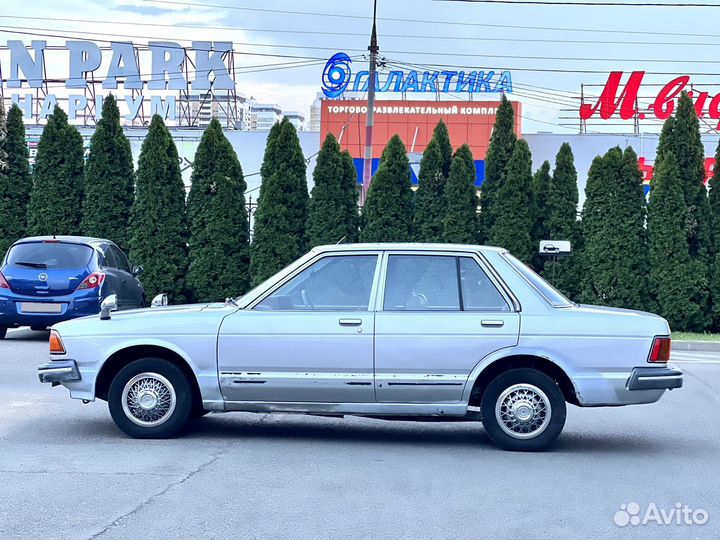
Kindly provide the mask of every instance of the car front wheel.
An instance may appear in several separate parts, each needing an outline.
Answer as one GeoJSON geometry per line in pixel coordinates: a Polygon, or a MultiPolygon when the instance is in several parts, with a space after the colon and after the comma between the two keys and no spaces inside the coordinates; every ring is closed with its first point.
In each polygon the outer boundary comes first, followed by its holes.
{"type": "Polygon", "coordinates": [[[118,427],[128,435],[135,438],[170,438],[184,427],[191,415],[193,402],[190,384],[182,370],[174,364],[166,360],[158,358],[145,358],[132,362],[120,370],[111,383],[108,398],[109,409],[112,417],[118,427]]]}
{"type": "Polygon", "coordinates": [[[1,326],[0,327],[0,340],[4,339],[6,336],[7,331],[7,327],[1,326]]]}
{"type": "Polygon", "coordinates": [[[562,393],[555,381],[544,373],[534,369],[520,368],[502,373],[492,380],[483,394],[481,405],[482,424],[490,437],[501,448],[516,451],[538,451],[546,448],[558,438],[564,426],[566,415],[566,404],[562,393]]]}

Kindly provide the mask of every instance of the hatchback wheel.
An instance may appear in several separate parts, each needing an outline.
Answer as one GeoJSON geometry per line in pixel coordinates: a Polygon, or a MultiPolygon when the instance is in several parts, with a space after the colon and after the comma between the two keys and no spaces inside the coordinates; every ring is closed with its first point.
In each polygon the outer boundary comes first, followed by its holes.
{"type": "Polygon", "coordinates": [[[0,340],[4,339],[6,336],[7,331],[7,327],[1,326],[0,327],[0,340]]]}
{"type": "Polygon", "coordinates": [[[499,375],[489,384],[484,393],[481,404],[482,422],[490,438],[499,446],[507,450],[524,451],[535,451],[544,449],[556,440],[564,427],[566,415],[566,404],[561,391],[553,379],[538,370],[526,368],[510,370],[499,375]]]}
{"type": "Polygon", "coordinates": [[[108,403],[111,415],[117,426],[127,434],[135,438],[167,438],[173,436],[184,427],[191,415],[193,402],[190,384],[184,373],[175,365],[167,360],[156,358],[147,358],[134,361],[126,366],[116,375],[111,384],[108,396],[108,403]]]}

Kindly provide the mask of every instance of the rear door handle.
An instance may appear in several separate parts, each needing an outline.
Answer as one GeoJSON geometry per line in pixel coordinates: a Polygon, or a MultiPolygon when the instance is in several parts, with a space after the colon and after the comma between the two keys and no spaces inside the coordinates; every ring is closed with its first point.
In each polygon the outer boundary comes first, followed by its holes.
{"type": "Polygon", "coordinates": [[[339,324],[342,326],[358,326],[362,324],[362,320],[360,319],[351,319],[341,318],[343,319],[339,319],[339,324]]]}
{"type": "Polygon", "coordinates": [[[493,327],[497,328],[505,326],[504,325],[504,321],[500,320],[482,320],[480,324],[484,327],[493,327]]]}

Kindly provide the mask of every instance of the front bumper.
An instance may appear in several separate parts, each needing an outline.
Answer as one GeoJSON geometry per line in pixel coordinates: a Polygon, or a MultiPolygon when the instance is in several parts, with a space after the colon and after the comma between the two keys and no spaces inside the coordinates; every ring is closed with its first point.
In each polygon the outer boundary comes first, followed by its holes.
{"type": "Polygon", "coordinates": [[[638,367],[633,369],[631,375],[627,381],[626,386],[628,390],[661,390],[681,388],[683,384],[683,374],[680,370],[664,367],[638,367]]]}
{"type": "Polygon", "coordinates": [[[59,384],[65,382],[79,381],[81,378],[76,362],[73,360],[54,360],[38,366],[38,375],[41,383],[53,383],[53,385],[59,384]]]}

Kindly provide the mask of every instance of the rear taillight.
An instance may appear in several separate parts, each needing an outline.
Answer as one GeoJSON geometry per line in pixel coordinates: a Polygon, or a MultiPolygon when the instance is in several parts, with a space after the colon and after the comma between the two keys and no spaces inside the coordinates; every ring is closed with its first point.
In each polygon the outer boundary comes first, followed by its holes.
{"type": "Polygon", "coordinates": [[[65,350],[64,345],[60,336],[58,332],[53,329],[50,334],[49,341],[49,349],[51,354],[65,354],[65,350]]]}
{"type": "Polygon", "coordinates": [[[10,287],[7,281],[3,275],[4,274],[0,273],[0,288],[10,289],[10,287]]]}
{"type": "Polygon", "coordinates": [[[666,363],[670,360],[671,348],[671,338],[666,336],[664,337],[656,336],[653,341],[651,348],[650,354],[648,358],[648,362],[661,363],[666,363]]]}
{"type": "Polygon", "coordinates": [[[93,289],[100,287],[104,281],[105,277],[105,274],[100,272],[94,272],[89,274],[77,288],[76,290],[93,289]]]}

